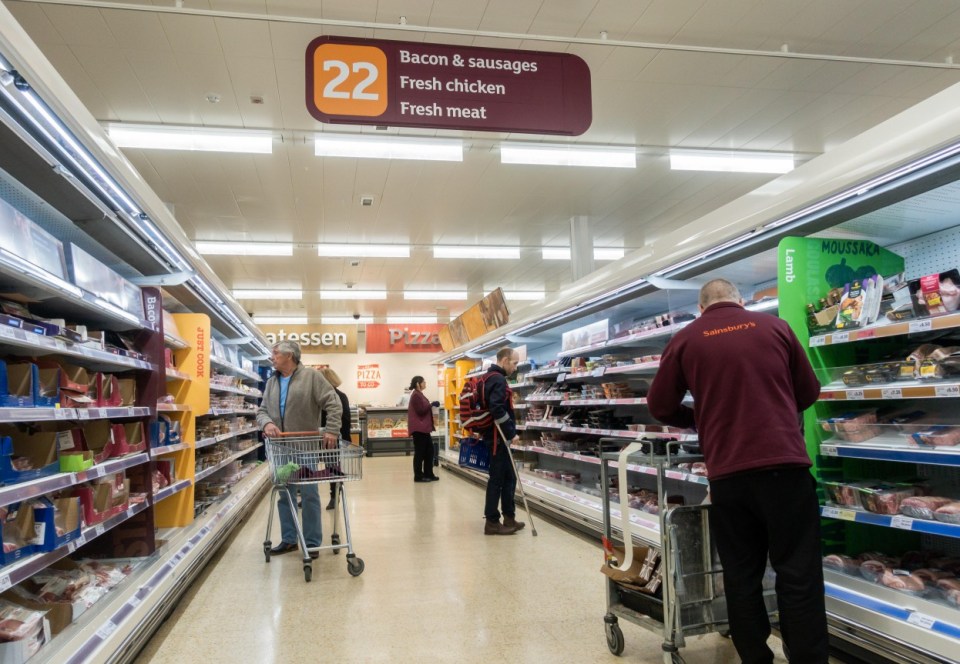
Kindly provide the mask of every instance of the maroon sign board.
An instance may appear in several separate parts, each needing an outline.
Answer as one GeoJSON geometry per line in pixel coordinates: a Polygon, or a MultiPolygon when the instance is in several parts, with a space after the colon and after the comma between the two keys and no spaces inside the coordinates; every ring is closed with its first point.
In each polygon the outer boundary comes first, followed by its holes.
{"type": "Polygon", "coordinates": [[[312,116],[321,122],[330,123],[566,135],[580,135],[588,129],[592,120],[591,80],[588,65],[577,55],[534,51],[498,49],[326,36],[312,40],[306,51],[306,105],[312,116]]]}

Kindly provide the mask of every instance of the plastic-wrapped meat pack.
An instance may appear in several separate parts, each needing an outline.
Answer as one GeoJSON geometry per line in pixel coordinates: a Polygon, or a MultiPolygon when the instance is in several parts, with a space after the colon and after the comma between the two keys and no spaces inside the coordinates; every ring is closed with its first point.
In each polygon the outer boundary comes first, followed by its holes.
{"type": "Polygon", "coordinates": [[[880,584],[893,589],[917,595],[922,595],[926,593],[926,585],[923,579],[913,573],[907,572],[903,570],[895,570],[885,569],[879,580],[880,584]]]}
{"type": "Polygon", "coordinates": [[[4,600],[0,599],[0,641],[16,641],[35,637],[42,627],[43,612],[28,609],[4,600]]]}
{"type": "Polygon", "coordinates": [[[951,502],[936,509],[934,516],[936,520],[948,523],[960,525],[960,501],[955,502],[951,502]]]}
{"type": "Polygon", "coordinates": [[[934,513],[940,508],[953,502],[953,499],[949,498],[934,496],[914,496],[903,499],[900,505],[900,512],[905,515],[910,517],[930,520],[934,520],[934,513]]]}
{"type": "Polygon", "coordinates": [[[824,567],[842,572],[848,574],[854,575],[858,573],[860,563],[855,559],[850,556],[839,554],[832,554],[823,558],[823,563],[824,567]]]}
{"type": "Polygon", "coordinates": [[[960,426],[947,426],[941,425],[931,427],[922,431],[912,433],[909,439],[911,443],[919,446],[936,447],[943,447],[960,445],[960,426]]]}

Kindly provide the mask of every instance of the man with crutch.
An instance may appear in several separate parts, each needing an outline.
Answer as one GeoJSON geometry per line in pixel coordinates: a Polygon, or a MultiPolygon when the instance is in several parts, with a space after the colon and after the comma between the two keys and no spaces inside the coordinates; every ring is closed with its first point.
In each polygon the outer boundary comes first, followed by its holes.
{"type": "Polygon", "coordinates": [[[515,425],[515,418],[512,401],[512,393],[507,383],[507,376],[513,374],[518,364],[517,354],[513,349],[505,348],[498,351],[496,364],[491,366],[483,382],[483,401],[495,424],[483,432],[483,437],[490,459],[484,516],[486,521],[484,535],[510,535],[524,528],[525,523],[516,520],[515,492],[517,488],[517,476],[509,448],[510,444],[518,441],[515,425]],[[504,523],[500,522],[501,513],[498,506],[502,509],[504,523]]]}

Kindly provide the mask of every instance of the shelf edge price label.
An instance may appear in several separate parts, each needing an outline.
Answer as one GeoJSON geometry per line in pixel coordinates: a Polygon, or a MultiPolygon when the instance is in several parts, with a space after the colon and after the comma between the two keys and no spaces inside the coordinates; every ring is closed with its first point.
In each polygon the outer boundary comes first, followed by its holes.
{"type": "Polygon", "coordinates": [[[931,630],[936,621],[936,618],[913,610],[907,619],[907,623],[931,630]]]}
{"type": "Polygon", "coordinates": [[[848,343],[850,334],[849,332],[841,332],[839,333],[834,333],[832,336],[832,342],[836,344],[843,343],[848,343]]]}
{"type": "Polygon", "coordinates": [[[912,334],[929,331],[933,330],[932,324],[932,320],[929,319],[925,320],[918,320],[909,322],[908,327],[908,333],[912,334]]]}
{"type": "Polygon", "coordinates": [[[839,510],[837,518],[848,521],[855,521],[857,512],[853,510],[845,509],[843,510],[839,510]]]}
{"type": "Polygon", "coordinates": [[[117,626],[112,620],[108,620],[101,628],[96,631],[96,635],[102,640],[106,640],[117,628],[117,626]]]}
{"type": "Polygon", "coordinates": [[[862,400],[864,397],[864,390],[860,389],[847,390],[846,396],[848,400],[862,400]]]}
{"type": "Polygon", "coordinates": [[[881,392],[883,399],[899,399],[903,398],[903,393],[901,388],[884,388],[881,392]]]}
{"type": "Polygon", "coordinates": [[[912,518],[901,515],[897,515],[892,517],[890,526],[894,528],[906,530],[912,530],[914,520],[912,518]]]}
{"type": "Polygon", "coordinates": [[[838,449],[836,445],[821,444],[820,452],[822,456],[831,457],[838,457],[838,449]]]}
{"type": "Polygon", "coordinates": [[[839,518],[839,514],[840,512],[839,508],[833,507],[822,507],[822,516],[826,518],[839,518]]]}
{"type": "Polygon", "coordinates": [[[96,535],[98,537],[103,535],[105,531],[105,529],[103,525],[102,524],[98,524],[95,529],[96,535]]]}
{"type": "Polygon", "coordinates": [[[811,348],[820,347],[824,346],[826,342],[826,336],[815,336],[810,338],[809,345],[811,348]]]}
{"type": "Polygon", "coordinates": [[[11,578],[9,574],[3,574],[0,578],[0,592],[4,592],[12,586],[12,582],[11,578]]]}
{"type": "Polygon", "coordinates": [[[936,386],[935,391],[936,397],[960,397],[960,385],[945,385],[941,386],[936,386]]]}

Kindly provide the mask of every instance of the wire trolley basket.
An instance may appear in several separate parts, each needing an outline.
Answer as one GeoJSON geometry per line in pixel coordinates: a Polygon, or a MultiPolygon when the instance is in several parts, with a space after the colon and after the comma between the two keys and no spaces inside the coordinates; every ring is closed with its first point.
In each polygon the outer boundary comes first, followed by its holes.
{"type": "Polygon", "coordinates": [[[341,440],[337,448],[324,450],[322,434],[304,434],[286,435],[266,439],[266,454],[275,485],[341,482],[357,481],[362,479],[362,461],[364,454],[363,448],[341,440]]]}

